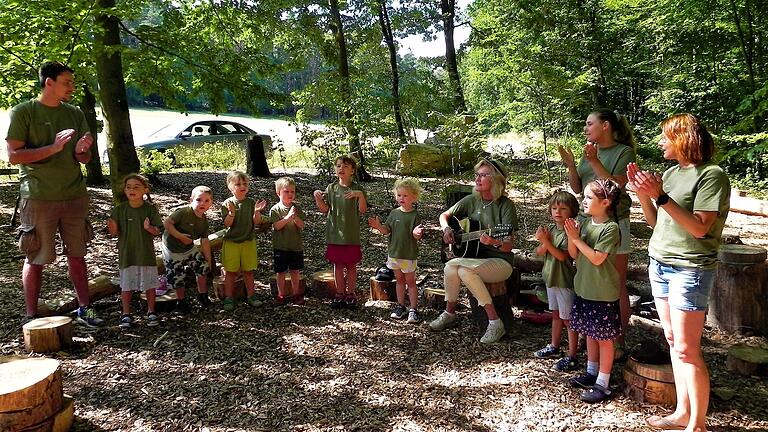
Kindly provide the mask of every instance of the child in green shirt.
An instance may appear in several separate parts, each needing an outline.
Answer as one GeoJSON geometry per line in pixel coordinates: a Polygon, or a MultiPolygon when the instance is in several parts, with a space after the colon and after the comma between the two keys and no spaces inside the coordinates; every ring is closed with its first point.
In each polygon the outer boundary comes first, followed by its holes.
{"type": "Polygon", "coordinates": [[[290,278],[294,305],[301,305],[305,303],[304,294],[301,288],[300,279],[300,272],[304,267],[303,244],[301,234],[305,225],[303,212],[295,201],[296,191],[294,178],[282,177],[275,182],[275,191],[280,200],[270,210],[268,219],[272,224],[273,230],[273,246],[274,268],[278,293],[275,304],[281,305],[285,304],[287,300],[285,285],[286,272],[290,274],[290,278]]]}
{"type": "Polygon", "coordinates": [[[118,236],[118,242],[122,312],[119,323],[120,328],[130,328],[133,320],[130,314],[130,304],[133,290],[144,291],[147,301],[146,325],[151,327],[159,325],[159,319],[155,311],[156,289],[159,285],[153,237],[160,235],[161,217],[156,207],[152,204],[149,194],[149,182],[143,175],[133,173],[126,176],[123,181],[123,190],[127,201],[117,204],[113,209],[107,223],[108,230],[111,236],[118,236]]]}
{"type": "Polygon", "coordinates": [[[421,188],[417,179],[409,177],[395,181],[393,192],[399,207],[391,211],[384,224],[376,217],[368,219],[368,224],[382,234],[389,235],[387,267],[394,270],[396,281],[397,304],[391,314],[393,319],[402,319],[406,317],[405,301],[406,287],[408,293],[410,308],[407,313],[407,322],[415,324],[421,321],[417,311],[418,301],[415,272],[417,267],[418,249],[418,240],[423,236],[423,226],[419,223],[420,219],[418,212],[414,206],[421,192],[421,188]]]}

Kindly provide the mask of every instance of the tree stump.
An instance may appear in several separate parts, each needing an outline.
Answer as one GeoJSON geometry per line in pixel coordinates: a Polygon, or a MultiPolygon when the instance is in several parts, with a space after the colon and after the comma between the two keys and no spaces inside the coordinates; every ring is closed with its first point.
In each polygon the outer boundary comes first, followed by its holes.
{"type": "Polygon", "coordinates": [[[730,370],[734,371],[743,375],[752,376],[768,375],[768,350],[761,348],[742,344],[738,344],[728,349],[728,355],[726,364],[730,370]]]}
{"type": "MultiPolygon", "coordinates": [[[[177,302],[177,298],[176,293],[174,289],[170,289],[163,295],[156,295],[155,300],[156,312],[168,312],[172,311],[175,307],[177,302]]],[[[147,309],[147,302],[146,295],[143,291],[140,295],[140,300],[145,309],[147,309]]],[[[189,297],[189,290],[187,290],[187,297],[189,297]]]]}
{"type": "Polygon", "coordinates": [[[729,244],[720,246],[718,253],[718,263],[715,278],[714,288],[709,300],[709,312],[707,316],[707,322],[725,331],[735,333],[757,333],[763,335],[768,335],[768,271],[766,271],[766,248],[744,245],[729,244]]]}
{"type": "Polygon", "coordinates": [[[371,300],[397,301],[396,286],[396,281],[380,281],[375,279],[375,277],[370,277],[370,292],[371,300]]]}
{"type": "Polygon", "coordinates": [[[63,391],[60,367],[60,363],[56,360],[45,358],[20,358],[0,359],[0,431],[13,431],[26,430],[47,420],[63,409],[63,391]]]}
{"type": "Polygon", "coordinates": [[[311,293],[318,298],[333,298],[336,293],[336,288],[333,270],[322,270],[324,271],[319,271],[312,274],[311,293]]]}
{"type": "Polygon", "coordinates": [[[445,295],[445,291],[441,289],[433,288],[425,288],[423,291],[423,303],[425,307],[440,311],[444,310],[446,306],[445,295]]]}
{"type": "MultiPolygon", "coordinates": [[[[275,298],[278,294],[276,276],[272,276],[269,282],[271,295],[275,298]]],[[[292,286],[290,276],[290,274],[286,274],[285,279],[285,286],[286,296],[293,296],[292,286]]],[[[299,286],[302,292],[306,294],[307,290],[306,284],[306,280],[302,274],[299,280],[299,286]]]]}
{"type": "Polygon", "coordinates": [[[72,319],[64,316],[48,317],[35,319],[23,325],[23,332],[26,350],[31,352],[44,353],[59,351],[62,347],[72,345],[72,319]]]}
{"type": "MultiPolygon", "coordinates": [[[[41,300],[38,303],[38,314],[41,316],[59,315],[66,314],[78,308],[79,304],[76,295],[72,294],[62,298],[45,302],[41,300]]],[[[89,281],[88,284],[89,297],[92,302],[117,294],[120,290],[119,285],[114,285],[109,277],[105,276],[99,276],[89,281]]]]}
{"type": "Polygon", "coordinates": [[[69,395],[63,395],[63,405],[62,409],[51,417],[40,423],[24,429],[19,432],[67,432],[71,429],[74,419],[74,401],[69,395]]]}
{"type": "MultiPolygon", "coordinates": [[[[508,334],[512,331],[512,325],[514,317],[511,309],[507,286],[509,279],[506,281],[491,283],[486,282],[485,284],[491,296],[493,304],[500,319],[501,319],[508,334]]],[[[484,308],[480,306],[475,298],[469,293],[470,304],[474,321],[479,327],[481,332],[485,332],[488,325],[488,318],[484,308]]]]}
{"type": "MultiPolygon", "coordinates": [[[[238,274],[235,280],[233,288],[233,298],[236,299],[243,300],[247,299],[247,292],[242,275],[243,274],[238,274]]],[[[225,277],[223,275],[214,277],[213,282],[213,288],[214,294],[217,299],[222,300],[226,297],[225,292],[224,281],[225,277]]]]}
{"type": "Polygon", "coordinates": [[[629,358],[623,371],[623,375],[626,383],[625,392],[628,397],[638,402],[645,402],[662,405],[670,406],[674,406],[676,402],[676,396],[674,380],[671,364],[661,365],[654,365],[637,362],[629,358]]]}

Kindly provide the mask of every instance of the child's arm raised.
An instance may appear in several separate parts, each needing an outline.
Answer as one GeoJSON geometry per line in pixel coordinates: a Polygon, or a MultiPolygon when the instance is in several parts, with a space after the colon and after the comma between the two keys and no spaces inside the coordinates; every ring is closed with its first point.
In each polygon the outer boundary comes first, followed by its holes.
{"type": "Polygon", "coordinates": [[[182,233],[175,228],[175,221],[170,217],[166,217],[163,221],[163,225],[168,234],[175,238],[184,245],[188,245],[193,244],[192,238],[187,234],[182,233]]]}
{"type": "Polygon", "coordinates": [[[377,217],[369,217],[368,220],[368,225],[372,228],[376,230],[383,235],[388,235],[391,231],[386,225],[382,224],[379,218],[377,217]]]}
{"type": "Polygon", "coordinates": [[[578,256],[579,250],[575,244],[575,240],[579,238],[579,228],[578,224],[574,218],[570,218],[565,220],[564,224],[564,228],[568,239],[568,252],[572,259],[576,259],[578,256]]]}
{"type": "MultiPolygon", "coordinates": [[[[594,249],[579,237],[578,232],[578,228],[576,228],[576,235],[567,234],[569,241],[569,252],[574,259],[578,256],[578,252],[582,254],[594,265],[597,266],[601,265],[608,257],[610,255],[606,252],[599,251],[594,249]],[[579,250],[575,257],[571,250],[572,247],[579,250]]],[[[568,228],[566,228],[566,232],[568,233],[568,228]]],[[[567,224],[570,219],[565,222],[567,224]]]]}
{"type": "Polygon", "coordinates": [[[119,230],[117,222],[111,218],[110,217],[107,221],[107,228],[110,235],[110,236],[114,237],[118,235],[119,234],[119,230]]]}
{"type": "Polygon", "coordinates": [[[231,227],[235,220],[236,208],[235,204],[231,201],[227,201],[226,205],[227,213],[223,218],[223,222],[226,227],[231,227]]]}
{"type": "Polygon", "coordinates": [[[260,225],[262,221],[262,217],[261,212],[262,211],[266,208],[267,204],[268,203],[264,200],[261,200],[257,201],[254,207],[253,220],[254,225],[260,225]]]}
{"type": "Polygon", "coordinates": [[[552,243],[552,237],[548,227],[543,225],[538,228],[535,236],[541,243],[536,249],[536,253],[542,256],[548,253],[559,261],[564,261],[570,257],[568,252],[558,248],[552,243]]]}
{"type": "Polygon", "coordinates": [[[367,202],[365,192],[361,190],[352,190],[345,193],[344,196],[347,199],[358,199],[358,210],[360,214],[364,214],[367,210],[368,206],[367,207],[367,202]]]}
{"type": "Polygon", "coordinates": [[[302,230],[304,227],[304,222],[299,216],[299,212],[297,211],[295,206],[292,206],[289,211],[284,217],[277,220],[273,223],[273,228],[277,231],[281,230],[291,223],[294,223],[298,229],[302,230]]]}
{"type": "Polygon", "coordinates": [[[423,237],[424,231],[424,227],[422,224],[418,224],[412,231],[412,236],[413,234],[414,239],[419,240],[423,237]]]}
{"type": "Polygon", "coordinates": [[[146,217],[143,223],[143,228],[149,233],[153,236],[157,236],[160,235],[160,230],[159,228],[152,225],[150,221],[149,217],[146,217]]]}
{"type": "Polygon", "coordinates": [[[318,190],[313,191],[313,196],[316,204],[321,213],[328,213],[329,207],[325,200],[325,192],[318,190]]]}

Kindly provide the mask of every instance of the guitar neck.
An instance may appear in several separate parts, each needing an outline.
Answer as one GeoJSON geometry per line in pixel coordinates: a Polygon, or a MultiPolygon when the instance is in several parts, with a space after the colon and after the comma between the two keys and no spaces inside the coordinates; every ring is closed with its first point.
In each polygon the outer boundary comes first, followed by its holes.
{"type": "Polygon", "coordinates": [[[461,243],[477,240],[484,234],[489,232],[491,230],[478,230],[480,231],[476,231],[462,234],[460,240],[461,243]]]}

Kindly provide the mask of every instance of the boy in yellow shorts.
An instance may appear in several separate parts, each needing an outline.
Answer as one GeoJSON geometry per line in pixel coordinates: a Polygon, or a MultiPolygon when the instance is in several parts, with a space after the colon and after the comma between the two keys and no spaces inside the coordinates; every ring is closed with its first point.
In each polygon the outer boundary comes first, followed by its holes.
{"type": "Polygon", "coordinates": [[[261,212],[266,206],[266,201],[262,200],[257,201],[247,196],[249,189],[249,177],[242,171],[231,171],[226,178],[227,186],[233,196],[222,202],[221,213],[227,231],[224,237],[221,256],[222,266],[225,271],[225,297],[222,308],[226,311],[233,311],[235,307],[233,296],[235,279],[238,273],[242,273],[248,296],[247,300],[248,304],[256,308],[262,304],[255,296],[253,271],[258,267],[257,244],[254,235],[254,227],[261,223],[261,212]]]}

